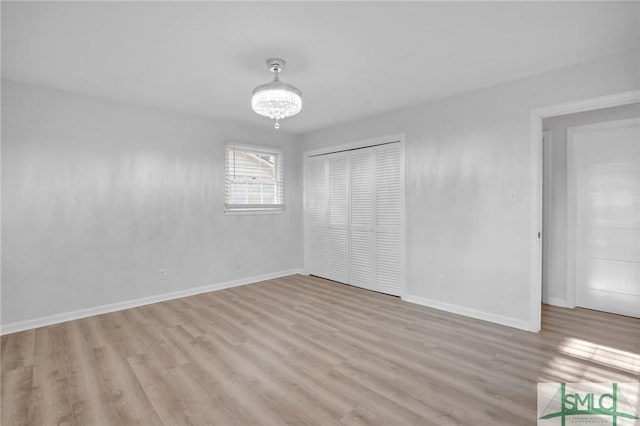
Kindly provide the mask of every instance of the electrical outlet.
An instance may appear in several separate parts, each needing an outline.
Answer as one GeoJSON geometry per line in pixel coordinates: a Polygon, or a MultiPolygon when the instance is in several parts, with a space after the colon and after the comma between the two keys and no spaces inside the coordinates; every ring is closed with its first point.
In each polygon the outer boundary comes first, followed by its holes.
{"type": "Polygon", "coordinates": [[[164,280],[166,277],[166,270],[164,269],[160,269],[159,272],[158,276],[160,280],[164,280]]]}
{"type": "Polygon", "coordinates": [[[443,274],[439,274],[438,279],[439,288],[440,287],[445,287],[445,278],[443,274]]]}

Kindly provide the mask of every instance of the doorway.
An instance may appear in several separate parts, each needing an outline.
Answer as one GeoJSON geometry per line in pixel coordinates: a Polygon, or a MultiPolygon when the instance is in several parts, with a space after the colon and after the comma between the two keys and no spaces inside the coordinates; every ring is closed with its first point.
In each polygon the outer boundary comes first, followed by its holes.
{"type": "MultiPolygon", "coordinates": [[[[593,169],[635,169],[640,160],[638,137],[632,138],[635,130],[627,129],[629,142],[623,142],[615,155],[607,142],[613,136],[602,130],[588,150],[583,142],[575,152],[567,148],[575,145],[576,141],[567,143],[569,139],[586,138],[597,127],[614,129],[614,124],[604,124],[640,116],[640,90],[536,110],[532,111],[532,150],[537,150],[533,156],[537,165],[532,167],[533,205],[540,209],[532,212],[532,230],[542,230],[542,238],[532,239],[531,313],[533,332],[540,329],[540,302],[565,307],[579,306],[603,309],[605,305],[593,304],[594,292],[603,294],[618,293],[613,299],[619,299],[623,288],[632,299],[627,310],[615,312],[640,316],[640,304],[637,300],[637,288],[640,260],[635,254],[636,246],[640,247],[640,234],[635,224],[626,230],[593,230],[593,220],[599,215],[610,216],[619,210],[621,200],[613,201],[618,194],[640,211],[640,201],[631,201],[633,197],[637,200],[639,195],[635,188],[640,180],[640,173],[620,170],[593,176],[593,169]],[[602,273],[608,269],[610,273],[619,269],[615,267],[604,268],[602,264],[627,261],[626,272],[617,271],[619,277],[608,281],[620,283],[622,273],[622,283],[603,290],[602,273]],[[591,198],[584,196],[587,187],[597,184],[597,180],[609,182],[609,194],[592,194],[591,198]],[[574,182],[577,163],[583,178],[580,182],[580,199],[576,198],[574,182]],[[626,173],[626,195],[615,193],[620,191],[621,174],[626,173]],[[596,152],[596,145],[614,157],[607,159],[596,152]],[[599,198],[600,210],[587,213],[588,208],[594,207],[595,198],[599,198]],[[576,250],[576,233],[583,235],[578,240],[581,250],[576,250]],[[577,221],[575,211],[581,211],[581,221],[577,221]],[[620,254],[620,244],[626,244],[624,253],[620,254]],[[579,162],[572,156],[580,152],[579,162]],[[628,159],[626,165],[620,165],[622,159],[628,159]],[[582,136],[576,137],[582,125],[582,136]],[[538,140],[533,148],[533,136],[538,140]],[[584,158],[584,150],[591,152],[584,158]],[[590,170],[588,179],[585,170],[590,170]],[[592,230],[585,234],[587,228],[592,230]]],[[[630,217],[640,218],[629,211],[630,217]]],[[[605,190],[601,181],[600,192],[605,190]]]]}

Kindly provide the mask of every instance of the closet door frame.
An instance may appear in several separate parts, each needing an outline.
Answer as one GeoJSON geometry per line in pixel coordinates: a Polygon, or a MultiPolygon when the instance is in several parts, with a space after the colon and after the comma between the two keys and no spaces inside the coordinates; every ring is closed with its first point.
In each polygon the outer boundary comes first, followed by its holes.
{"type": "Polygon", "coordinates": [[[406,296],[406,264],[407,260],[406,251],[406,188],[405,184],[406,180],[405,173],[405,133],[398,133],[375,138],[357,141],[325,147],[318,149],[303,152],[303,241],[304,259],[303,274],[309,275],[310,257],[310,225],[308,204],[309,184],[309,159],[314,156],[323,155],[363,148],[378,146],[393,143],[399,143],[401,156],[400,163],[401,189],[400,199],[401,207],[400,246],[401,253],[400,254],[401,261],[400,270],[400,298],[406,296]]]}

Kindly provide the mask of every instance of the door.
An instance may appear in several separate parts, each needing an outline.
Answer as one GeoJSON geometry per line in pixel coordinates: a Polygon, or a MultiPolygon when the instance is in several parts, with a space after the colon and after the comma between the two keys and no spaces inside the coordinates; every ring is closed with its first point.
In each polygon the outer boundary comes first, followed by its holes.
{"type": "Polygon", "coordinates": [[[350,158],[350,166],[351,170],[350,177],[350,259],[350,273],[351,279],[350,284],[376,291],[375,271],[375,188],[374,151],[370,149],[361,149],[353,152],[350,158]]]}
{"type": "Polygon", "coordinates": [[[402,256],[401,249],[401,225],[402,221],[401,210],[402,191],[401,172],[401,153],[399,144],[392,144],[377,147],[375,151],[375,235],[375,263],[376,287],[377,291],[396,295],[400,295],[401,267],[402,256]]]}
{"type": "Polygon", "coordinates": [[[349,281],[349,262],[347,226],[348,226],[348,196],[347,173],[347,158],[345,154],[313,157],[308,162],[308,177],[309,187],[307,196],[308,202],[309,241],[309,272],[314,275],[345,283],[349,281]]]}
{"type": "Polygon", "coordinates": [[[329,242],[328,211],[328,185],[327,181],[328,177],[326,157],[311,157],[308,162],[308,191],[307,191],[309,238],[309,263],[308,268],[310,273],[318,276],[325,277],[328,272],[329,242]]]}
{"type": "Polygon", "coordinates": [[[640,318],[640,119],[631,119],[572,128],[568,130],[570,153],[574,165],[576,228],[575,252],[576,302],[577,306],[640,318]]]}
{"type": "Polygon", "coordinates": [[[328,247],[329,251],[327,268],[325,277],[338,282],[349,283],[349,250],[348,225],[348,204],[349,200],[348,173],[348,162],[347,155],[343,153],[329,155],[327,159],[328,181],[328,203],[329,207],[328,216],[328,247]]]}
{"type": "Polygon", "coordinates": [[[403,259],[402,216],[403,204],[402,153],[400,142],[311,157],[307,161],[307,206],[308,240],[307,246],[309,273],[336,281],[389,294],[400,295],[403,276],[402,265],[403,259]]]}

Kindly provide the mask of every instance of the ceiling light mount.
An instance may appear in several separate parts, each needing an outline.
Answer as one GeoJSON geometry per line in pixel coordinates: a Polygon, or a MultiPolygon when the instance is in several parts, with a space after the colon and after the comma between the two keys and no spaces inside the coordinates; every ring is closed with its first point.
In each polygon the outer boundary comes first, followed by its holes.
{"type": "Polygon", "coordinates": [[[302,106],[301,92],[293,85],[280,81],[279,76],[280,72],[284,69],[286,63],[283,59],[275,58],[267,59],[267,66],[274,74],[274,80],[269,83],[257,87],[253,90],[252,97],[252,108],[258,114],[275,120],[274,128],[279,129],[279,120],[298,114],[302,106]]]}
{"type": "Polygon", "coordinates": [[[282,59],[278,58],[271,58],[267,60],[268,69],[269,68],[273,73],[278,73],[282,71],[286,65],[286,61],[282,59]]]}

